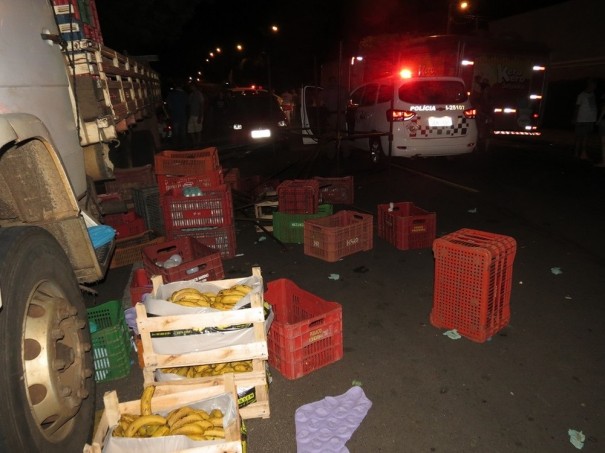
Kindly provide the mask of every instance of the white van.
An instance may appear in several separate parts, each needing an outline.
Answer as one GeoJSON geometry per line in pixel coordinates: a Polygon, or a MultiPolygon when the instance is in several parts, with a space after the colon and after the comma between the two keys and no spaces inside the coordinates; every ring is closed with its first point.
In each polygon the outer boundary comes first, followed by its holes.
{"type": "Polygon", "coordinates": [[[392,156],[411,157],[450,156],[471,153],[477,145],[476,111],[471,107],[466,87],[462,79],[454,77],[434,77],[408,78],[390,77],[361,85],[351,93],[346,117],[349,133],[362,137],[355,140],[356,145],[361,145],[372,153],[374,162],[389,154],[389,134],[391,120],[393,125],[392,156]]]}

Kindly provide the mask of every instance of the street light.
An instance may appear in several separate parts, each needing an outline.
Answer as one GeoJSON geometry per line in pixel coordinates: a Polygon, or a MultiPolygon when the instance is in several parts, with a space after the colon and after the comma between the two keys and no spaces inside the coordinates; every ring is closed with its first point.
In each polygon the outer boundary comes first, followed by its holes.
{"type": "Polygon", "coordinates": [[[350,64],[348,70],[348,93],[352,92],[351,91],[351,80],[352,66],[354,66],[356,62],[362,62],[363,60],[363,56],[352,56],[350,60],[350,64]]]}
{"type": "Polygon", "coordinates": [[[272,25],[270,28],[273,33],[277,33],[279,31],[279,27],[276,25],[272,25]]]}
{"type": "Polygon", "coordinates": [[[455,9],[461,12],[467,11],[470,7],[470,3],[466,1],[456,0],[449,0],[448,7],[447,26],[446,31],[447,35],[451,33],[451,29],[454,18],[455,9]]]}

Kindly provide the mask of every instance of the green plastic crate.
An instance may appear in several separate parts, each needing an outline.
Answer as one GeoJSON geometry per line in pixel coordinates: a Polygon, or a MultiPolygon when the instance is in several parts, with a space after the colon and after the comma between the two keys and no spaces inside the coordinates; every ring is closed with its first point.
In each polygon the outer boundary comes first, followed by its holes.
{"type": "Polygon", "coordinates": [[[127,376],[130,372],[132,362],[131,357],[131,350],[132,346],[130,334],[126,323],[121,301],[113,300],[87,310],[87,315],[91,334],[93,355],[96,382],[106,382],[127,376]]]}
{"type": "Polygon", "coordinates": [[[333,206],[330,204],[320,204],[317,213],[313,214],[290,214],[277,211],[273,213],[273,235],[279,240],[284,243],[291,243],[302,244],[304,241],[304,220],[315,219],[328,216],[333,214],[333,206]]]}

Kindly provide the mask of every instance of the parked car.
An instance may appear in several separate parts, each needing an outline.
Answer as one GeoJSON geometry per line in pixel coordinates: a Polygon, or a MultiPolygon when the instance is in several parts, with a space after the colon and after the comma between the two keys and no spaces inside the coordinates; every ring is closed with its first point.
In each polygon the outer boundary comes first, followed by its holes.
{"type": "Polygon", "coordinates": [[[265,90],[249,87],[227,89],[227,96],[224,119],[225,123],[224,127],[231,145],[243,145],[277,143],[285,143],[288,139],[288,123],[287,118],[280,105],[277,97],[265,90]]]}

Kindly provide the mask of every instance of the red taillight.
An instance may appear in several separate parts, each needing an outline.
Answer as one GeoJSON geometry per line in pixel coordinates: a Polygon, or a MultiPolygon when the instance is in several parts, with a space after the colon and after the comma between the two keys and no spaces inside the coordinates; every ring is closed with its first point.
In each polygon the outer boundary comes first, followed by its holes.
{"type": "Polygon", "coordinates": [[[477,110],[473,108],[469,108],[471,109],[465,109],[463,113],[465,118],[472,119],[476,118],[477,110]]]}
{"type": "Polygon", "coordinates": [[[416,116],[416,112],[401,110],[387,110],[386,114],[387,116],[387,121],[391,121],[396,122],[406,121],[410,120],[416,116]]]}

